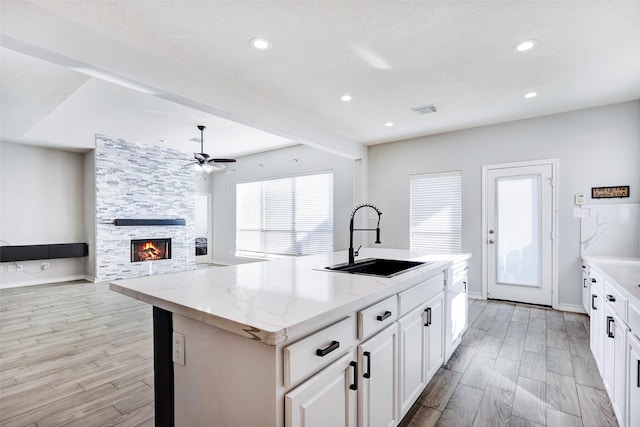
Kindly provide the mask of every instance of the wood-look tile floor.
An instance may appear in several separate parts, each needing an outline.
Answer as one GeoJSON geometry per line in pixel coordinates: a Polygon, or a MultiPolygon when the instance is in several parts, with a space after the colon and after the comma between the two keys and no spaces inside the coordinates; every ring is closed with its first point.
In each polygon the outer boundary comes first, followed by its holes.
{"type": "Polygon", "coordinates": [[[445,365],[435,376],[401,423],[401,427],[458,426],[515,426],[601,427],[618,425],[589,347],[589,317],[584,315],[504,302],[471,300],[469,308],[470,327],[463,337],[462,343],[445,365]]]}
{"type": "Polygon", "coordinates": [[[109,290],[106,283],[97,284],[79,281],[52,285],[34,286],[0,290],[0,425],[4,427],[47,426],[153,426],[153,366],[152,307],[109,290]]]}
{"type": "MultiPolygon", "coordinates": [[[[108,290],[107,283],[71,282],[60,284],[0,290],[0,426],[153,426],[153,402],[152,315],[150,306],[108,290]]],[[[616,420],[588,346],[589,320],[587,316],[507,303],[472,301],[470,305],[470,326],[461,345],[444,367],[440,370],[402,422],[400,426],[617,426],[616,420]]]]}

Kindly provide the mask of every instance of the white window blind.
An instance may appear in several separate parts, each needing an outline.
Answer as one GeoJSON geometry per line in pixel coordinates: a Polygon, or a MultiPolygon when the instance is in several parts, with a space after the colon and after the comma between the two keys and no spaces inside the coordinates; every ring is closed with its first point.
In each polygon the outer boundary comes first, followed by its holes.
{"type": "Polygon", "coordinates": [[[412,176],[410,180],[410,250],[427,251],[461,252],[462,221],[461,208],[461,171],[456,171],[449,172],[417,175],[412,176]]]}
{"type": "Polygon", "coordinates": [[[243,256],[294,255],[293,256],[333,252],[333,172],[266,180],[258,182],[236,184],[236,242],[237,254],[243,256]]]}

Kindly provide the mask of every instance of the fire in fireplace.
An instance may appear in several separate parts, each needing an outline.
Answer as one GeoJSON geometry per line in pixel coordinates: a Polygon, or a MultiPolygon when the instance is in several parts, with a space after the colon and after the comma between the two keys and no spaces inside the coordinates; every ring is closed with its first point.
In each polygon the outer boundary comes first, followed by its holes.
{"type": "Polygon", "coordinates": [[[131,240],[131,262],[154,261],[154,260],[171,259],[171,238],[165,239],[147,239],[131,240]]]}

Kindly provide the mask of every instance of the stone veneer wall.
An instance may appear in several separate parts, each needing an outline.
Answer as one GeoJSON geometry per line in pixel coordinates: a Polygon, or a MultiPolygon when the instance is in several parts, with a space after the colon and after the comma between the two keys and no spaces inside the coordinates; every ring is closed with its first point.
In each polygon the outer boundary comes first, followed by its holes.
{"type": "Polygon", "coordinates": [[[182,167],[189,157],[180,151],[121,140],[115,140],[96,134],[95,162],[96,196],[96,242],[95,253],[96,281],[102,281],[176,272],[195,269],[195,200],[195,174],[191,169],[182,167]],[[172,238],[172,259],[135,263],[130,262],[130,240],[145,238],[172,238]],[[113,222],[116,218],[139,219],[166,218],[184,218],[187,226],[114,226],[113,222]]]}

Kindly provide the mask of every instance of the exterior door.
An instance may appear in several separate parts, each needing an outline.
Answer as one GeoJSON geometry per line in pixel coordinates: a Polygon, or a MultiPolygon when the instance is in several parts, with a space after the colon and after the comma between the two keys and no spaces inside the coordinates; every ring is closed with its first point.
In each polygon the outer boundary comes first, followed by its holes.
{"type": "Polygon", "coordinates": [[[485,230],[487,293],[487,298],[506,300],[551,306],[554,275],[554,187],[553,176],[554,164],[549,161],[542,161],[537,164],[519,164],[484,167],[485,187],[485,230]]]}

